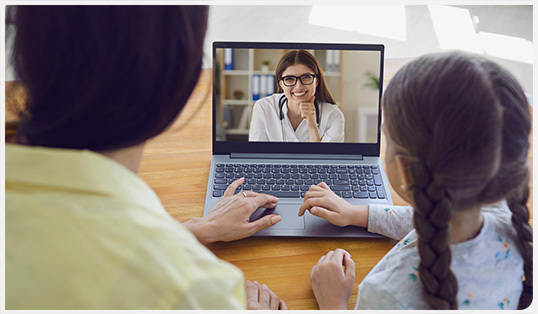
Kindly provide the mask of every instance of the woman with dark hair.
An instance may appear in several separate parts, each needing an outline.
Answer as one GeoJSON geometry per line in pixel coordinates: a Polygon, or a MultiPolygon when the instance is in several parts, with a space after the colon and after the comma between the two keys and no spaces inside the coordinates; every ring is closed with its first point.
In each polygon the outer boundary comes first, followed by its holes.
{"type": "Polygon", "coordinates": [[[305,50],[293,50],[283,55],[276,67],[277,93],[259,100],[254,105],[249,136],[249,141],[283,141],[306,142],[344,142],[344,117],[341,111],[337,107],[325,81],[322,69],[314,56],[305,50]]]}
{"type": "MultiPolygon", "coordinates": [[[[335,224],[342,226],[352,224],[368,228],[370,232],[379,233],[400,241],[371,271],[359,286],[357,309],[475,309],[480,310],[523,309],[531,305],[533,284],[532,233],[527,206],[530,174],[527,156],[530,144],[531,117],[525,94],[515,78],[497,64],[480,56],[457,52],[425,55],[402,68],[389,83],[383,98],[384,129],[387,140],[386,153],[387,174],[394,190],[412,206],[351,205],[337,196],[323,183],[307,191],[300,215],[306,210],[335,224]]],[[[312,270],[311,279],[313,289],[321,309],[346,309],[354,278],[354,262],[346,251],[337,250],[322,257],[312,270]]]]}
{"type": "MultiPolygon", "coordinates": [[[[242,180],[232,183],[221,201],[209,215],[180,224],[168,214],[153,191],[136,175],[145,142],[170,126],[186,104],[200,74],[207,19],[207,6],[20,6],[8,8],[6,24],[15,29],[13,63],[19,79],[26,89],[27,101],[21,112],[16,144],[6,144],[6,309],[243,309],[247,306],[243,275],[237,268],[217,258],[203,244],[215,241],[229,241],[246,237],[279,221],[276,215],[251,223],[247,219],[259,206],[274,207],[278,198],[252,192],[248,198],[233,193],[242,180]]],[[[248,308],[287,308],[272,291],[255,283],[246,282],[249,299],[248,308]]]]}

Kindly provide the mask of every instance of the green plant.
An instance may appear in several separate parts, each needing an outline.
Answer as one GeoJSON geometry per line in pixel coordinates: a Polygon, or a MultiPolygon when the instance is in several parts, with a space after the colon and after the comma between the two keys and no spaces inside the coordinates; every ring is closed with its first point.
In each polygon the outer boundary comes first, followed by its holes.
{"type": "Polygon", "coordinates": [[[377,75],[370,71],[368,71],[364,74],[367,78],[367,82],[362,85],[365,87],[371,88],[375,90],[379,90],[380,88],[380,79],[377,75]]]}

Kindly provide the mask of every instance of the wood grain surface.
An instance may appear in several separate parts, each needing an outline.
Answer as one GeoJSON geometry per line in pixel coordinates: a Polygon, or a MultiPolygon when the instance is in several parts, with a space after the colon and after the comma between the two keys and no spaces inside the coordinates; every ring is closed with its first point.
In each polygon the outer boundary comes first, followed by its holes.
{"type": "MultiPolygon", "coordinates": [[[[311,269],[321,256],[334,249],[342,248],[350,252],[356,264],[356,281],[348,306],[351,310],[356,302],[358,285],[371,269],[394,245],[395,241],[387,239],[368,239],[253,237],[247,239],[226,243],[214,243],[208,246],[218,257],[233,264],[242,270],[246,279],[266,284],[294,310],[318,309],[310,284],[309,278],[311,269]]],[[[212,105],[211,100],[211,69],[205,69],[184,111],[169,129],[149,141],[146,145],[141,165],[138,174],[158,195],[167,211],[180,222],[184,222],[194,217],[202,217],[212,149],[211,136],[212,105]]],[[[14,105],[24,103],[24,90],[15,82],[6,82],[6,122],[17,120],[11,109],[14,105]]],[[[407,60],[399,60],[386,67],[385,79],[389,79],[407,60]]],[[[395,204],[401,205],[405,204],[391,188],[391,193],[395,204]]],[[[528,206],[532,213],[532,193],[528,206]]],[[[529,157],[532,168],[532,148],[529,157]]],[[[6,133],[6,139],[9,143],[10,135],[6,133]]],[[[532,188],[532,178],[530,182],[532,188]]]]}

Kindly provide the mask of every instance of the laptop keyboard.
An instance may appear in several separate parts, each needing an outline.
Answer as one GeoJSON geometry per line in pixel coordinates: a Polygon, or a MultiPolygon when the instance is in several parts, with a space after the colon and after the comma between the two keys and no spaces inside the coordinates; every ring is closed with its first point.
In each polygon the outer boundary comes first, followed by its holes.
{"type": "Polygon", "coordinates": [[[246,181],[237,189],[236,193],[246,190],[269,194],[282,198],[303,198],[310,186],[324,182],[338,195],[344,198],[367,199],[385,199],[385,194],[378,165],[330,165],[280,164],[227,163],[217,163],[213,180],[213,197],[221,197],[229,184],[244,176],[246,181]]]}

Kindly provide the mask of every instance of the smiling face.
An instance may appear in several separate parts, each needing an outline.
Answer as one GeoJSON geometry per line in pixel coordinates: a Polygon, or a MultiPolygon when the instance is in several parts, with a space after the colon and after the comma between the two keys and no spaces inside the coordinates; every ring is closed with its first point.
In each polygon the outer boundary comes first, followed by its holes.
{"type": "MultiPolygon", "coordinates": [[[[311,97],[315,95],[316,89],[318,83],[318,79],[314,77],[314,83],[310,85],[303,85],[298,78],[296,85],[292,86],[285,86],[280,79],[279,83],[282,89],[288,100],[288,105],[297,105],[303,102],[310,102],[311,97]]],[[[282,77],[289,76],[294,76],[299,77],[305,74],[316,74],[313,70],[302,64],[295,64],[286,68],[282,74],[282,77]]]]}

